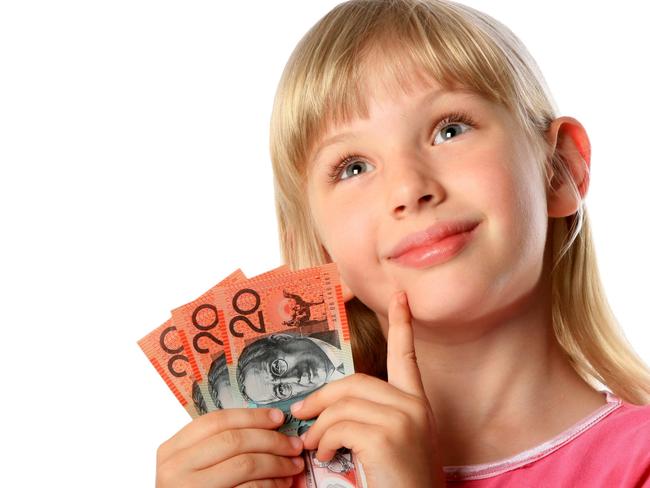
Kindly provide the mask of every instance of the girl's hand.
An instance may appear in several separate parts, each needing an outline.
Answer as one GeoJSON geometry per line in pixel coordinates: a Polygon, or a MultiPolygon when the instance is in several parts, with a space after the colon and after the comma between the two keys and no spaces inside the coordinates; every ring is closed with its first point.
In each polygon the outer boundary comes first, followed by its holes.
{"type": "Polygon", "coordinates": [[[290,487],[293,475],[303,471],[302,442],[298,437],[290,437],[274,430],[282,424],[284,416],[280,410],[264,408],[252,409],[238,408],[210,412],[194,419],[157,449],[156,488],[196,487],[217,488],[273,488],[290,487]]]}
{"type": "Polygon", "coordinates": [[[343,447],[350,448],[362,465],[370,488],[405,486],[416,488],[445,487],[444,478],[437,445],[435,419],[424,390],[415,356],[410,311],[404,294],[402,303],[399,299],[401,293],[396,293],[390,302],[387,359],[388,382],[366,375],[358,373],[326,385],[292,407],[293,416],[303,419],[319,417],[303,436],[304,448],[311,450],[318,448],[316,456],[319,461],[329,461],[337,449],[343,447]]]}

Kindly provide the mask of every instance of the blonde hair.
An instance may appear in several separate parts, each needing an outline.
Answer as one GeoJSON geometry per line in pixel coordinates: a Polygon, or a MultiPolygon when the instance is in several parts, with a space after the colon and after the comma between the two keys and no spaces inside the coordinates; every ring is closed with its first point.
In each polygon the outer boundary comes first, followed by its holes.
{"type": "MultiPolygon", "coordinates": [[[[305,190],[309,158],[317,142],[330,125],[369,115],[363,81],[369,69],[381,71],[381,78],[392,92],[406,92],[426,74],[448,90],[461,86],[505,107],[513,114],[536,154],[548,191],[553,191],[552,183],[555,178],[569,183],[577,199],[581,199],[564,157],[549,144],[545,135],[558,110],[538,66],[521,41],[507,27],[488,15],[462,4],[439,0],[350,0],[334,7],[306,33],[291,54],[278,85],[270,122],[270,152],[272,160],[280,245],[283,260],[292,270],[325,264],[328,260],[315,229],[305,190]]],[[[547,239],[552,239],[553,267],[551,273],[553,327],[556,338],[576,372],[593,387],[603,385],[627,402],[640,405],[650,403],[650,371],[629,344],[609,306],[599,275],[587,211],[583,200],[576,214],[561,218],[550,218],[547,239]]],[[[354,297],[346,303],[356,370],[385,378],[386,344],[375,313],[354,297]]]]}

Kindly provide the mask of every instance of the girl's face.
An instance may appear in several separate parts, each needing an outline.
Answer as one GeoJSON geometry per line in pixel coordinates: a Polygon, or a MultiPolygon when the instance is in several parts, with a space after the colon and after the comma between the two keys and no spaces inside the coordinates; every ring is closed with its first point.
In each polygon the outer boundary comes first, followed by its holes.
{"type": "Polygon", "coordinates": [[[508,310],[515,302],[527,296],[541,277],[548,220],[544,180],[527,142],[509,112],[504,108],[468,91],[442,91],[440,85],[420,86],[407,96],[391,100],[379,84],[371,85],[366,93],[373,93],[369,119],[357,119],[343,126],[331,127],[317,145],[309,160],[308,197],[319,235],[331,260],[337,263],[343,281],[361,301],[375,311],[383,325],[392,293],[401,289],[406,291],[414,321],[444,326],[465,322],[508,310]],[[445,262],[421,268],[406,267],[388,258],[391,251],[406,235],[425,229],[441,220],[476,220],[481,222],[461,252],[445,262]],[[329,178],[341,155],[353,154],[334,182],[329,178]],[[473,125],[455,119],[439,124],[444,117],[455,112],[467,113],[473,125]],[[329,138],[344,133],[351,135],[330,145],[322,144],[329,138]]]}

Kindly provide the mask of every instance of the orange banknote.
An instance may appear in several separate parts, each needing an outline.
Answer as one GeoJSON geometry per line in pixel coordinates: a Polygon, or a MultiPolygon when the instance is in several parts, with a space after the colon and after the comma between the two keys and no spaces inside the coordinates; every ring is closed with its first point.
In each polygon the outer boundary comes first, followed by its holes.
{"type": "MultiPolygon", "coordinates": [[[[181,342],[188,357],[192,372],[192,376],[196,379],[201,395],[202,402],[195,406],[200,414],[218,409],[243,406],[237,397],[232,397],[229,376],[226,364],[222,339],[223,334],[215,299],[215,292],[218,288],[227,284],[243,281],[247,278],[242,271],[238,268],[216,285],[191,302],[172,310],[172,322],[178,332],[181,342]]],[[[289,270],[286,264],[258,276],[259,279],[289,270]]]]}
{"type": "MultiPolygon", "coordinates": [[[[248,280],[239,268],[195,300],[171,311],[173,317],[137,342],[167,385],[192,418],[216,409],[239,407],[280,407],[286,414],[285,423],[279,430],[289,435],[300,435],[314,422],[296,419],[289,413],[291,404],[330,382],[354,373],[348,324],[336,264],[330,264],[291,272],[286,264],[248,280]]],[[[341,448],[329,463],[320,463],[315,458],[315,452],[304,451],[305,471],[294,478],[294,488],[341,487],[364,487],[363,471],[349,451],[341,448]]]]}
{"type": "MultiPolygon", "coordinates": [[[[196,382],[200,393],[200,400],[195,407],[200,414],[215,410],[217,406],[208,386],[207,378],[210,371],[210,367],[213,366],[213,374],[219,363],[219,357],[223,355],[223,344],[220,338],[219,326],[217,313],[214,303],[213,295],[216,288],[227,283],[245,279],[244,273],[238,268],[195,300],[176,308],[171,311],[172,321],[189,362],[192,377],[196,382]]],[[[228,402],[227,408],[237,406],[228,402]]],[[[228,383],[227,391],[231,390],[228,383]]],[[[224,397],[222,393],[222,401],[224,397]]]]}
{"type": "Polygon", "coordinates": [[[191,374],[189,360],[175,328],[170,319],[165,322],[137,342],[139,346],[180,403],[194,419],[200,414],[195,407],[192,397],[198,398],[199,393],[198,387],[191,374]]]}
{"type": "Polygon", "coordinates": [[[229,283],[216,289],[216,308],[222,315],[219,322],[224,324],[222,341],[225,347],[225,357],[229,372],[233,396],[248,407],[278,407],[288,415],[281,432],[298,436],[306,421],[299,421],[290,415],[290,405],[328,383],[354,373],[349,331],[338,271],[335,262],[320,266],[229,283]]]}

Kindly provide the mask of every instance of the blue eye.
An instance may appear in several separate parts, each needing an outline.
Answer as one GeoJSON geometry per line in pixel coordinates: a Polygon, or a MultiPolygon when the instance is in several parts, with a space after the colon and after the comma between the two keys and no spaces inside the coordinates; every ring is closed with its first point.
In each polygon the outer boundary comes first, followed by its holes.
{"type": "MultiPolygon", "coordinates": [[[[468,114],[464,112],[452,112],[443,117],[435,125],[434,132],[434,145],[444,142],[473,129],[476,125],[472,117],[468,114]],[[442,141],[438,141],[438,134],[441,132],[447,136],[442,141]],[[455,128],[462,126],[467,128],[460,130],[455,128]]],[[[333,183],[348,179],[359,174],[363,171],[363,165],[370,165],[356,154],[346,153],[338,158],[338,162],[332,169],[329,174],[329,181],[333,183]],[[348,173],[348,169],[353,169],[355,173],[348,173]]]]}
{"type": "MultiPolygon", "coordinates": [[[[359,168],[359,163],[369,164],[359,158],[359,156],[352,154],[347,154],[339,157],[339,163],[335,165],[335,166],[330,173],[329,176],[330,181],[334,182],[338,180],[342,180],[349,179],[348,177],[342,177],[342,175],[347,175],[346,171],[350,168],[359,168]]],[[[358,171],[352,174],[353,176],[360,173],[358,171]]]]}
{"type": "Polygon", "coordinates": [[[463,125],[468,128],[461,133],[463,133],[474,128],[476,124],[471,116],[464,112],[454,112],[446,115],[436,124],[433,133],[435,134],[434,145],[438,139],[437,135],[441,132],[447,135],[453,136],[451,137],[443,139],[443,142],[458,135],[458,130],[450,130],[450,128],[457,127],[463,125]]]}
{"type": "MultiPolygon", "coordinates": [[[[434,139],[434,143],[436,142],[438,134],[444,134],[452,136],[444,140],[442,142],[451,138],[458,135],[458,129],[453,129],[462,125],[467,125],[465,124],[452,123],[445,126],[444,125],[443,130],[442,130],[436,133],[436,138],[434,139]]],[[[460,132],[463,133],[465,132],[460,132]]]]}

